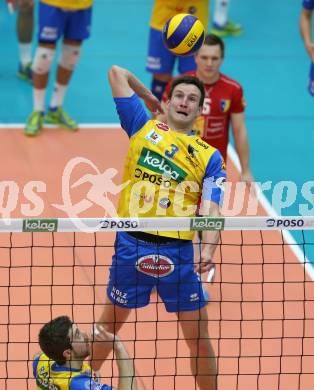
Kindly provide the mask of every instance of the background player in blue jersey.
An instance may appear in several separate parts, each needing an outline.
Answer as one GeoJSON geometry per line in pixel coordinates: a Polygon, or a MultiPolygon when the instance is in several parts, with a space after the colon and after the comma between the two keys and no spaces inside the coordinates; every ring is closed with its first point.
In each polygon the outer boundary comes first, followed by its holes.
{"type": "Polygon", "coordinates": [[[24,80],[32,82],[32,73],[31,69],[32,55],[32,40],[33,34],[34,12],[34,4],[33,0],[8,0],[8,5],[10,12],[16,11],[17,15],[16,20],[16,30],[18,42],[19,54],[19,58],[18,77],[24,80]]]}
{"type": "MultiPolygon", "coordinates": [[[[113,387],[102,384],[93,379],[93,375],[90,366],[83,360],[90,355],[90,341],[86,333],[84,333],[66,316],[60,316],[45,324],[41,329],[39,335],[39,342],[42,352],[35,357],[33,364],[33,372],[37,385],[38,389],[86,390],[109,390],[113,387]]],[[[117,361],[119,376],[119,381],[117,390],[136,390],[137,386],[135,381],[133,365],[119,337],[109,333],[100,326],[96,326],[93,332],[94,342],[101,343],[109,343],[113,347],[117,361]]]]}
{"type": "Polygon", "coordinates": [[[192,14],[199,18],[207,32],[209,13],[209,0],[154,0],[150,23],[148,51],[146,70],[153,74],[151,89],[154,95],[160,100],[167,84],[170,80],[176,63],[178,63],[179,74],[194,70],[196,66],[193,56],[183,57],[177,56],[167,50],[163,43],[162,36],[162,29],[164,25],[170,18],[179,13],[187,13],[192,14]]]}
{"type": "MultiPolygon", "coordinates": [[[[188,196],[186,206],[195,208],[188,215],[195,215],[200,195],[203,203],[202,214],[216,217],[220,215],[219,209],[222,193],[221,185],[225,179],[224,163],[219,151],[204,142],[194,134],[192,127],[196,117],[201,113],[205,93],[203,83],[194,77],[186,76],[175,79],[170,92],[167,113],[167,124],[151,119],[144,109],[140,97],[152,113],[162,110],[158,100],[135,76],[125,69],[113,65],[109,73],[109,80],[122,127],[130,138],[130,145],[125,165],[124,179],[129,179],[129,184],[121,193],[118,212],[119,217],[130,217],[136,214],[131,202],[132,196],[143,199],[145,211],[136,215],[150,217],[156,216],[158,208],[165,211],[164,216],[177,216],[175,211],[178,206],[175,189],[185,184],[194,186],[188,196]],[[163,181],[169,190],[167,198],[139,193],[138,188],[146,185],[148,180],[151,189],[163,192],[163,181]]],[[[155,288],[163,301],[168,312],[175,312],[190,351],[191,370],[201,390],[216,390],[217,386],[216,381],[217,371],[214,351],[209,338],[207,304],[198,273],[208,272],[213,266],[212,259],[219,237],[219,230],[204,232],[200,262],[194,265],[193,243],[193,232],[120,232],[116,236],[115,249],[110,274],[105,305],[99,323],[115,334],[126,320],[131,310],[149,304],[151,290],[155,288]]],[[[100,367],[100,360],[105,359],[110,350],[94,346],[92,367],[97,371],[100,367]]]]}
{"type": "Polygon", "coordinates": [[[211,33],[216,35],[220,37],[232,36],[236,36],[240,35],[243,31],[243,27],[239,24],[235,23],[228,19],[228,11],[230,3],[230,0],[215,0],[214,12],[211,33]]]}
{"type": "Polygon", "coordinates": [[[314,7],[314,0],[303,0],[303,7],[301,13],[300,20],[300,24],[301,34],[303,38],[305,47],[307,51],[312,62],[311,64],[309,78],[309,93],[314,97],[314,44],[312,36],[312,18],[314,7]]]}
{"type": "Polygon", "coordinates": [[[41,0],[39,3],[39,20],[38,37],[39,43],[34,58],[32,70],[33,70],[33,111],[29,116],[24,131],[27,136],[36,136],[42,128],[44,122],[56,125],[74,131],[78,129],[78,125],[64,110],[62,106],[70,79],[80,56],[81,46],[82,42],[89,37],[90,32],[92,5],[92,0],[41,0]],[[48,112],[45,115],[45,97],[51,65],[56,51],[56,46],[61,37],[63,38],[62,48],[57,70],[56,81],[53,90],[48,112]]]}

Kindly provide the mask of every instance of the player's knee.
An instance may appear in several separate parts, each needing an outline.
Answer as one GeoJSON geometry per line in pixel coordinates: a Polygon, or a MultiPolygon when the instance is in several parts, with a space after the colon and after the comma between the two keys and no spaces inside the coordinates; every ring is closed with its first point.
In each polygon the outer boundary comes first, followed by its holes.
{"type": "Polygon", "coordinates": [[[32,69],[34,73],[41,74],[41,75],[46,74],[49,72],[51,65],[53,59],[55,54],[55,48],[51,48],[40,46],[39,46],[36,51],[33,63],[33,65],[32,69]]]}
{"type": "Polygon", "coordinates": [[[22,15],[26,14],[28,15],[33,13],[34,5],[32,1],[24,0],[20,0],[17,4],[18,10],[22,15]]]}
{"type": "Polygon", "coordinates": [[[202,356],[208,356],[208,355],[210,348],[210,342],[209,335],[208,331],[202,331],[200,336],[191,337],[187,337],[186,340],[191,356],[197,356],[195,355],[202,356]]]}
{"type": "Polygon", "coordinates": [[[201,356],[210,356],[210,343],[209,338],[206,338],[198,340],[198,355],[201,356]]]}
{"type": "Polygon", "coordinates": [[[19,13],[23,16],[32,16],[33,12],[34,12],[33,5],[28,4],[24,4],[19,7],[19,13]]]}
{"type": "Polygon", "coordinates": [[[200,357],[205,356],[209,356],[210,354],[210,343],[209,339],[190,339],[186,341],[190,352],[190,356],[194,357],[198,356],[200,357]]]}
{"type": "Polygon", "coordinates": [[[81,47],[76,45],[73,45],[65,44],[62,46],[61,57],[60,55],[59,66],[60,66],[68,70],[73,71],[74,68],[78,61],[79,60],[81,47]]]}

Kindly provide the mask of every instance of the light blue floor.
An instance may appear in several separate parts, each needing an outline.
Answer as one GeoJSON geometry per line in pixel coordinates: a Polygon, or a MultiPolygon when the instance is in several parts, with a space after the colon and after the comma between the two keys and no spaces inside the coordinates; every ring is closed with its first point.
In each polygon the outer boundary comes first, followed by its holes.
{"type": "MultiPolygon", "coordinates": [[[[257,181],[264,182],[271,180],[274,186],[280,180],[294,181],[298,186],[298,196],[293,205],[281,212],[285,215],[299,215],[299,204],[305,203],[309,205],[310,213],[314,215],[313,205],[305,200],[301,193],[303,183],[314,179],[314,99],[307,94],[307,82],[309,62],[300,37],[298,23],[302,0],[266,0],[262,1],[244,0],[232,0],[229,14],[233,20],[241,22],[245,28],[245,33],[242,37],[226,39],[226,56],[223,72],[239,81],[243,85],[247,104],[247,120],[251,149],[251,162],[253,173],[257,181]]],[[[107,70],[113,64],[118,64],[129,68],[149,86],[150,77],[145,71],[145,62],[148,32],[148,23],[153,0],[95,0],[91,39],[84,44],[82,56],[70,86],[65,104],[66,109],[81,123],[94,123],[117,122],[107,80],[107,70]]],[[[15,35],[15,16],[9,16],[2,1],[0,8],[0,35],[2,39],[0,62],[0,123],[23,123],[32,108],[31,87],[18,80],[15,75],[17,66],[17,47],[15,35]]],[[[265,193],[271,202],[271,190],[265,193]]]]}

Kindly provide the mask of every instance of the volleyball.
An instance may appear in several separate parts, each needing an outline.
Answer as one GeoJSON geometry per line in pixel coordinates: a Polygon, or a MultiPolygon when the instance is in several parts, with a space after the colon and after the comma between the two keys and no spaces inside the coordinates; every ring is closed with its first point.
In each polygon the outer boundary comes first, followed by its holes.
{"type": "Polygon", "coordinates": [[[169,19],[163,28],[162,34],[164,43],[167,49],[171,51],[174,54],[180,56],[189,56],[194,54],[202,45],[204,41],[205,37],[205,33],[203,25],[198,18],[192,15],[181,13],[183,14],[178,14],[169,19]]]}

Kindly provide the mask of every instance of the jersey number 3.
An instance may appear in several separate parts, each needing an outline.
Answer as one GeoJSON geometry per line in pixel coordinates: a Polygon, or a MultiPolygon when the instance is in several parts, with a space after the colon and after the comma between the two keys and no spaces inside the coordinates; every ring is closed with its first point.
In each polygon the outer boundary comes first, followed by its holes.
{"type": "Polygon", "coordinates": [[[171,148],[170,152],[169,150],[166,150],[165,155],[170,158],[173,158],[176,153],[177,153],[179,149],[175,144],[171,144],[171,148]]]}

